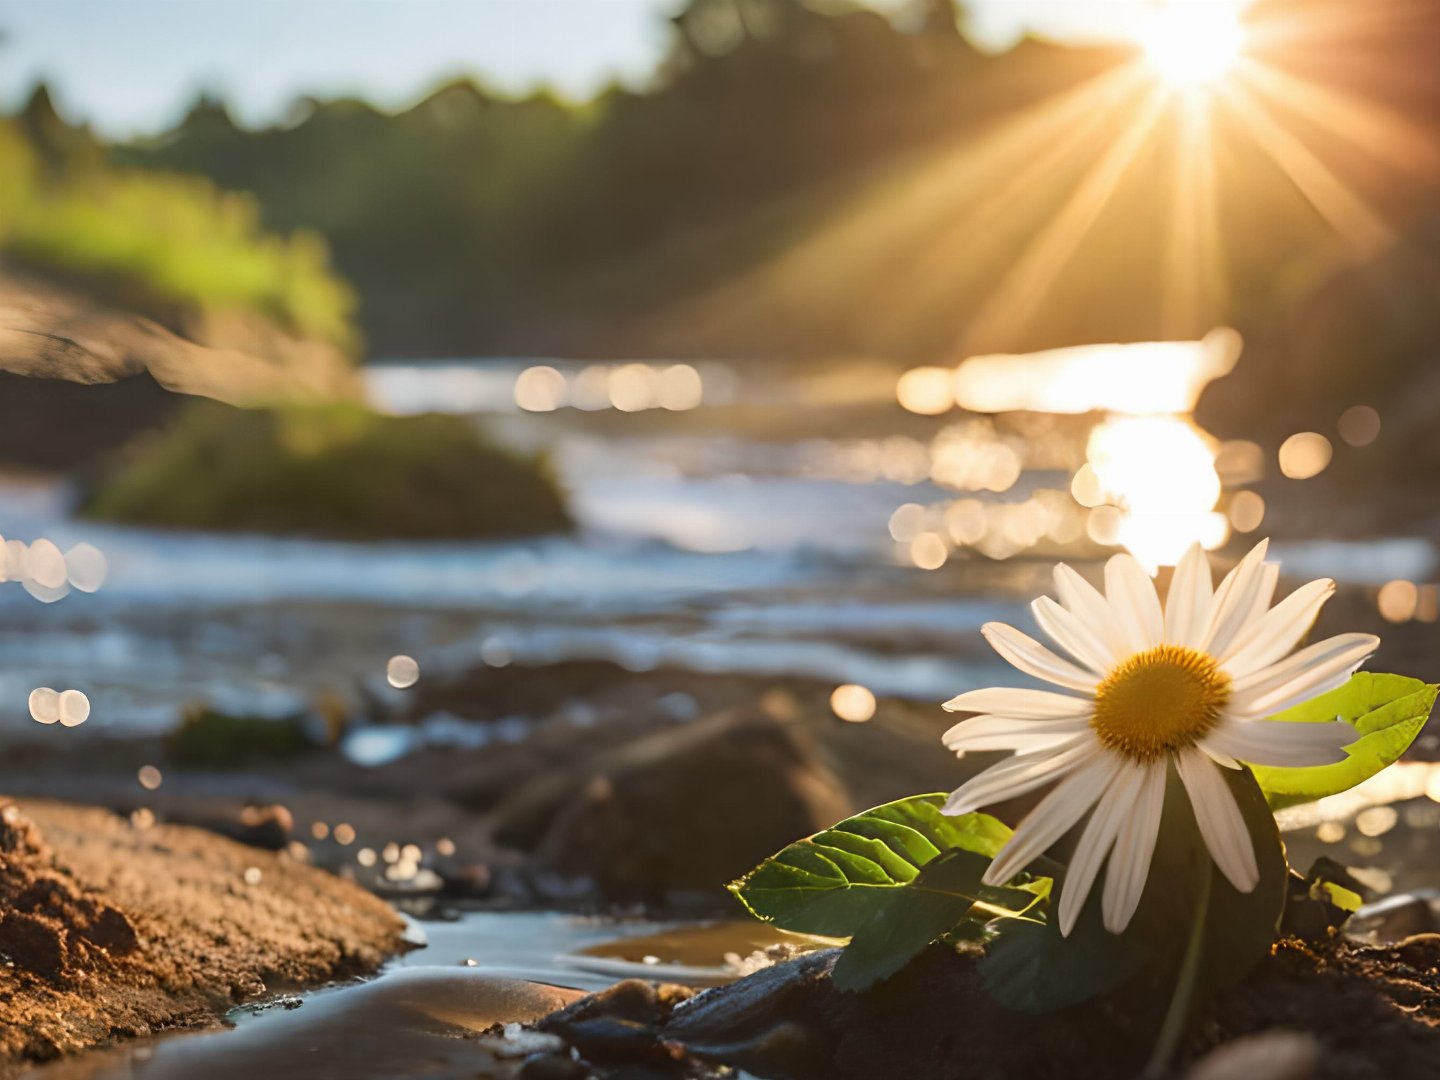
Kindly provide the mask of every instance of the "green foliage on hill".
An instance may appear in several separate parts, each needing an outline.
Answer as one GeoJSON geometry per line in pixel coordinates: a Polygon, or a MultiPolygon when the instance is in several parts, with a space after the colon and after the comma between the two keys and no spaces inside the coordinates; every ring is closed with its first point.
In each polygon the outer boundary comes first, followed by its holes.
{"type": "Polygon", "coordinates": [[[0,124],[0,255],[21,266],[63,279],[167,322],[183,310],[251,312],[269,317],[298,335],[326,340],[353,352],[358,343],[352,321],[353,291],[331,270],[326,243],[317,231],[300,229],[284,236],[265,229],[255,197],[221,190],[206,178],[107,166],[100,150],[83,130],[69,127],[56,116],[42,88],[18,118],[0,124]]]}
{"type": "Polygon", "coordinates": [[[255,131],[236,126],[220,102],[203,98],[173,132],[115,150],[115,159],[131,165],[204,174],[225,188],[255,192],[272,229],[313,228],[328,237],[339,268],[363,296],[361,319],[367,339],[380,354],[449,355],[516,349],[528,351],[624,348],[624,331],[638,318],[731,277],[784,248],[813,224],[808,218],[767,211],[911,150],[962,139],[1006,113],[1091,77],[1116,63],[1115,49],[1070,50],[1032,43],[998,58],[977,51],[957,30],[954,7],[945,0],[920,0],[909,20],[894,24],[873,11],[782,0],[694,0],[674,22],[672,48],[653,85],[641,92],[615,88],[580,106],[541,93],[517,100],[468,81],[451,82],[410,108],[390,116],[356,100],[306,101],[286,125],[255,131]],[[667,254],[699,231],[711,238],[677,274],[667,254]]]}
{"type": "Polygon", "coordinates": [[[544,461],[517,456],[488,442],[471,422],[449,414],[391,418],[351,404],[288,404],[262,409],[239,409],[213,402],[198,402],[179,413],[167,428],[137,440],[86,497],[80,511],[95,519],[187,529],[311,535],[353,539],[451,539],[523,536],[566,530],[571,526],[562,496],[544,461]]]}

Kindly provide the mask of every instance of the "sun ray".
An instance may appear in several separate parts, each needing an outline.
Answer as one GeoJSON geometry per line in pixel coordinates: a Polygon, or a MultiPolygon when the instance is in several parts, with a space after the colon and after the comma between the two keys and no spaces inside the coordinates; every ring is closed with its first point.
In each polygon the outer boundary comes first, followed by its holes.
{"type": "Polygon", "coordinates": [[[695,325],[768,310],[781,317],[787,308],[809,304],[836,292],[872,297],[892,328],[944,291],[957,296],[966,289],[965,275],[983,275],[985,259],[975,257],[976,245],[993,244],[1003,250],[1011,223],[1025,219],[1017,204],[1035,196],[1034,187],[1069,159],[1075,168],[1084,164],[1086,142],[1099,145],[1145,85],[1131,64],[1108,70],[948,148],[904,161],[873,182],[835,218],[738,278],[732,278],[667,313],[667,322],[695,325]],[[969,258],[956,259],[957,247],[966,247],[969,258]],[[867,252],[867,260],[854,259],[855,251],[867,252]]]}
{"type": "Polygon", "coordinates": [[[1440,150],[1431,134],[1394,111],[1355,96],[1337,87],[1328,86],[1284,72],[1269,64],[1256,63],[1245,66],[1241,74],[1248,89],[1316,125],[1324,127],[1356,148],[1393,168],[1421,176],[1428,176],[1440,171],[1440,150]]]}
{"type": "Polygon", "coordinates": [[[1175,102],[1177,133],[1163,300],[1162,325],[1167,337],[1177,338],[1202,334],[1217,321],[1227,292],[1218,205],[1213,114],[1209,98],[1187,94],[1175,102]]]}
{"type": "Polygon", "coordinates": [[[1373,255],[1394,241],[1394,233],[1388,224],[1299,138],[1274,119],[1261,101],[1254,94],[1245,94],[1235,87],[1227,87],[1224,98],[1233,115],[1247,127],[1254,141],[1280,168],[1326,222],[1362,257],[1373,255]]]}
{"type": "Polygon", "coordinates": [[[1034,199],[1036,186],[1074,162],[1083,161],[1088,147],[1108,141],[1107,130],[1131,107],[1144,84],[1143,74],[1133,65],[1126,65],[1060,98],[1056,98],[1022,122],[1010,125],[993,136],[997,179],[980,187],[975,204],[951,221],[940,223],[926,247],[912,255],[910,285],[899,302],[896,315],[923,308],[940,290],[954,288],[954,278],[943,271],[954,265],[956,245],[964,242],[971,253],[1005,235],[997,226],[1017,219],[1021,200],[1034,199]]]}
{"type": "Polygon", "coordinates": [[[1027,248],[979,310],[964,337],[964,352],[981,352],[1003,347],[1008,333],[1027,319],[1110,201],[1165,109],[1165,93],[1152,89],[1140,104],[1137,115],[1087,172],[1071,197],[1027,248]]]}

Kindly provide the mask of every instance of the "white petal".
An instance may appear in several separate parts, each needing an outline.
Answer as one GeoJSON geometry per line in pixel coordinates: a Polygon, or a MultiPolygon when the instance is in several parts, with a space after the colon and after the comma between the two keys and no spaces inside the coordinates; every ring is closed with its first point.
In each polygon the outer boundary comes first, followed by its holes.
{"type": "Polygon", "coordinates": [[[1108,647],[1111,654],[1118,656],[1128,653],[1109,604],[1101,593],[1074,569],[1063,563],[1055,565],[1054,576],[1057,595],[1062,605],[1093,630],[1108,647]]]}
{"type": "Polygon", "coordinates": [[[1106,596],[1129,653],[1140,652],[1159,644],[1164,636],[1164,619],[1153,581],[1136,559],[1126,552],[1111,557],[1105,568],[1106,596]]]}
{"type": "Polygon", "coordinates": [[[1053,640],[1088,668],[1102,675],[1119,659],[1106,644],[1080,619],[1049,597],[1040,597],[1032,603],[1032,609],[1039,625],[1053,640]]]}
{"type": "Polygon", "coordinates": [[[1086,733],[1069,743],[1006,760],[981,772],[953,792],[942,809],[942,813],[953,816],[968,813],[994,803],[1026,794],[1065,776],[1077,766],[1098,753],[1093,735],[1086,733]]]}
{"type": "Polygon", "coordinates": [[[1244,768],[1243,764],[1232,757],[1218,751],[1207,745],[1203,741],[1198,744],[1200,750],[1213,761],[1217,764],[1228,769],[1238,770],[1244,768]]]}
{"type": "Polygon", "coordinates": [[[1211,572],[1208,559],[1200,545],[1196,543],[1188,549],[1177,566],[1170,587],[1165,606],[1166,640],[1171,643],[1193,647],[1197,647],[1207,626],[1213,594],[1211,572]]]}
{"type": "Polygon", "coordinates": [[[1243,629],[1252,616],[1258,598],[1263,595],[1266,576],[1264,557],[1268,547],[1268,540],[1261,540],[1222,581],[1215,593],[1207,629],[1202,638],[1201,646],[1215,656],[1222,655],[1236,635],[1243,629]]]}
{"type": "Polygon", "coordinates": [[[1116,775],[1122,763],[1120,757],[1102,752],[1073,772],[1031,810],[1015,829],[1014,833],[987,869],[982,879],[986,884],[999,885],[1010,880],[1070,829],[1088,812],[1116,775]]]}
{"type": "Polygon", "coordinates": [[[1335,592],[1335,583],[1329,579],[1320,579],[1302,586],[1236,636],[1221,660],[1222,665],[1232,677],[1239,678],[1257,671],[1287,655],[1310,629],[1324,604],[1335,592]]]}
{"type": "Polygon", "coordinates": [[[1277,562],[1267,561],[1262,566],[1261,586],[1257,592],[1250,613],[1243,625],[1247,627],[1261,617],[1271,608],[1280,578],[1280,567],[1277,562]]]}
{"type": "Polygon", "coordinates": [[[1068,867],[1059,901],[1059,926],[1063,937],[1070,934],[1085,904],[1101,865],[1111,849],[1123,821],[1131,812],[1145,775],[1145,768],[1126,763],[1108,790],[1104,793],[1084,829],[1068,867]]]}
{"type": "Polygon", "coordinates": [[[982,626],[982,633],[1000,655],[1018,669],[1045,681],[1071,689],[1092,692],[1100,681],[1098,676],[1062,659],[1029,636],[1003,623],[991,622],[982,626]]]}
{"type": "Polygon", "coordinates": [[[1189,796],[1198,827],[1213,860],[1233,886],[1241,893],[1250,893],[1258,883],[1259,873],[1251,838],[1239,808],[1216,765],[1192,747],[1175,756],[1177,770],[1189,796]]]}
{"type": "Polygon", "coordinates": [[[1159,828],[1163,807],[1167,768],[1163,761],[1147,766],[1140,794],[1135,801],[1132,812],[1123,822],[1110,858],[1102,899],[1103,922],[1107,930],[1115,934],[1122,933],[1129,924],[1137,908],[1144,890],[1159,828]]]}
{"type": "Polygon", "coordinates": [[[994,714],[1029,719],[1057,719],[1089,714],[1092,707],[1091,699],[1070,696],[1048,691],[1012,688],[985,688],[964,693],[944,703],[943,708],[954,713],[959,711],[994,714]]]}
{"type": "Polygon", "coordinates": [[[1217,752],[1244,762],[1275,767],[1309,767],[1333,764],[1346,759],[1344,747],[1357,740],[1358,734],[1350,724],[1342,720],[1319,723],[1225,719],[1203,738],[1202,745],[1207,752],[1217,752]]]}
{"type": "Polygon", "coordinates": [[[1336,636],[1311,645],[1274,664],[1234,681],[1228,711],[1237,716],[1259,719],[1271,715],[1343,683],[1379,645],[1381,639],[1370,634],[1350,633],[1336,636]]]}
{"type": "Polygon", "coordinates": [[[1053,746],[1085,731],[1090,724],[1086,716],[1052,720],[1037,720],[982,714],[960,722],[948,730],[942,737],[942,743],[951,751],[1033,750],[1053,746]]]}

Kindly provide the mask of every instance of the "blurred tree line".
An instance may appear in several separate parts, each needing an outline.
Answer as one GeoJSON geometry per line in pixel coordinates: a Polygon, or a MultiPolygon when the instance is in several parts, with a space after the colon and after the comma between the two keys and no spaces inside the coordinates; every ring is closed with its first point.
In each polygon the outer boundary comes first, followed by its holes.
{"type": "MultiPolygon", "coordinates": [[[[547,93],[509,99],[466,79],[443,86],[410,109],[390,116],[359,100],[302,101],[290,123],[257,132],[236,125],[219,99],[200,99],[178,127],[159,138],[114,149],[113,157],[128,165],[203,174],[224,188],[253,192],[271,229],[315,229],[331,242],[337,265],[362,296],[361,323],[373,351],[389,354],[466,354],[504,349],[603,348],[615,324],[731,274],[793,239],[793,229],[746,223],[762,208],[937,139],[949,140],[1102,72],[1124,54],[1114,50],[1061,48],[1031,41],[999,58],[979,52],[961,35],[955,0],[919,0],[893,20],[854,5],[780,0],[692,0],[673,21],[672,46],[651,87],[639,92],[614,86],[586,104],[568,104],[547,93]],[[736,224],[682,267],[643,267],[619,284],[606,280],[611,269],[679,238],[727,221],[736,224]]],[[[732,351],[764,351],[764,334],[730,344],[732,351]]]]}
{"type": "MultiPolygon", "coordinates": [[[[498,94],[471,80],[452,82],[395,115],[358,100],[300,101],[286,123],[258,131],[237,126],[221,101],[203,96],[172,132],[109,148],[55,119],[42,92],[12,127],[35,160],[21,169],[69,176],[155,174],[150,195],[107,196],[121,225],[70,212],[31,216],[64,240],[0,240],[11,252],[85,251],[82,264],[137,267],[163,290],[245,295],[300,325],[332,328],[344,320],[344,294],[325,271],[323,240],[361,300],[358,315],[371,354],[695,354],[797,358],[864,352],[905,360],[952,360],[968,351],[1200,334],[1219,321],[1237,325],[1251,342],[1242,380],[1218,395],[1208,426],[1220,433],[1294,430],[1365,396],[1403,403],[1440,352],[1440,332],[1425,290],[1440,274],[1440,7],[1417,0],[1258,0],[1251,13],[1276,29],[1257,38],[1254,57],[1304,94],[1218,95],[1199,154],[1186,123],[1164,116],[1115,168],[1143,99],[1124,106],[1083,95],[1133,65],[1135,50],[1024,40],[1001,55],[979,51],[962,35],[963,13],[953,0],[915,0],[889,18],[846,0],[689,0],[673,20],[669,53],[646,88],[612,87],[586,103],[498,94]],[[1358,210],[1373,222],[1359,244],[1343,227],[1358,210]],[[1208,184],[1210,221],[1184,199],[1208,184]],[[1185,245],[1203,238],[1212,266],[1185,245]],[[1175,304],[1189,278],[1195,302],[1175,304]]],[[[0,148],[0,182],[25,157],[0,148]]]]}

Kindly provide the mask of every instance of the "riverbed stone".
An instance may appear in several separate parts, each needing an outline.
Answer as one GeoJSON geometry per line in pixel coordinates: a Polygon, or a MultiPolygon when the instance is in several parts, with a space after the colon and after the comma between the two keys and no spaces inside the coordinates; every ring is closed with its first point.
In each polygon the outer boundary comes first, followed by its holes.
{"type": "Polygon", "coordinates": [[[1185,1080],[1234,1080],[1242,1077],[1246,1080],[1309,1080],[1316,1075],[1324,1050],[1315,1037],[1307,1033],[1283,1030],[1276,1030],[1243,1037],[1223,1045],[1210,1052],[1185,1075],[1185,1080]]]}
{"type": "Polygon", "coordinates": [[[821,762],[810,740],[794,725],[782,723],[757,710],[736,708],[688,726],[663,730],[635,741],[592,769],[577,771],[567,799],[555,815],[539,852],[543,861],[564,873],[589,878],[608,897],[623,900],[657,900],[674,891],[715,891],[795,839],[815,832],[846,816],[853,809],[841,780],[821,762]]]}

